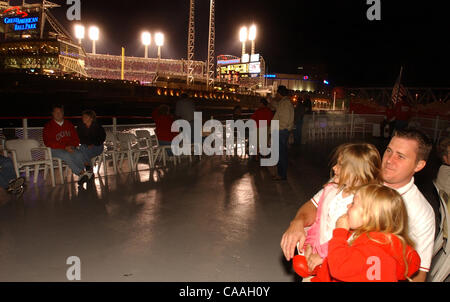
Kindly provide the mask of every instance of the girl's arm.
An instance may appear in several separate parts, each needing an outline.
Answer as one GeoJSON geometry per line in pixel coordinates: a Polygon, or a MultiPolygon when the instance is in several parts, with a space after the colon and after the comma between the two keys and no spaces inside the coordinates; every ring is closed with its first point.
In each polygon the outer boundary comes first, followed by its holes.
{"type": "Polygon", "coordinates": [[[342,281],[354,281],[353,277],[357,276],[366,275],[367,261],[366,256],[357,248],[350,246],[347,241],[349,231],[343,228],[336,228],[333,232],[333,236],[328,245],[328,264],[330,273],[332,277],[342,281]]]}

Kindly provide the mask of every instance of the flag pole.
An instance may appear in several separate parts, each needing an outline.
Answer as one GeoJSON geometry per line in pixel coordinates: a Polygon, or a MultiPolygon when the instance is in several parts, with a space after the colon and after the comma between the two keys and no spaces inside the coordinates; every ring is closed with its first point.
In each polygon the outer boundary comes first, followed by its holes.
{"type": "Polygon", "coordinates": [[[398,81],[398,84],[396,96],[395,100],[397,104],[398,101],[398,97],[400,89],[402,75],[403,67],[402,65],[401,67],[398,81]]]}

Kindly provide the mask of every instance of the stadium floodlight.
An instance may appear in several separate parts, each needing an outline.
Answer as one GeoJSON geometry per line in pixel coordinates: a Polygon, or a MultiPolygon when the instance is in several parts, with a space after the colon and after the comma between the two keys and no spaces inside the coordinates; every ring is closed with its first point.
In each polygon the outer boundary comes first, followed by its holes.
{"type": "Polygon", "coordinates": [[[245,53],[245,44],[247,40],[248,36],[247,30],[247,26],[246,28],[245,26],[240,29],[240,41],[242,44],[242,57],[245,53]]]}
{"type": "Polygon", "coordinates": [[[251,41],[254,41],[256,38],[256,25],[252,25],[249,30],[249,37],[247,38],[251,41]]]}
{"type": "Polygon", "coordinates": [[[151,43],[151,34],[148,32],[143,32],[141,36],[141,39],[143,44],[145,48],[145,58],[148,58],[148,48],[151,43]]]}
{"type": "Polygon", "coordinates": [[[157,71],[157,75],[159,72],[159,68],[161,57],[161,47],[163,46],[164,42],[164,34],[158,32],[158,33],[155,34],[155,42],[158,48],[158,58],[157,71]]]}
{"type": "Polygon", "coordinates": [[[91,26],[89,29],[89,37],[92,41],[93,43],[92,50],[92,54],[96,54],[96,41],[100,40],[99,39],[99,28],[95,26],[91,26]]]}
{"type": "Polygon", "coordinates": [[[256,31],[256,25],[252,25],[250,28],[249,33],[249,39],[251,42],[251,53],[252,55],[255,54],[255,49],[256,31]]]}
{"type": "Polygon", "coordinates": [[[75,37],[78,39],[79,43],[80,44],[81,44],[83,39],[84,39],[85,35],[85,27],[83,25],[79,24],[78,24],[76,25],[75,26],[75,37]]]}
{"type": "Polygon", "coordinates": [[[245,26],[240,29],[240,42],[245,43],[247,40],[248,35],[247,34],[247,26],[246,28],[245,26]]]}
{"type": "Polygon", "coordinates": [[[159,47],[163,46],[164,42],[164,34],[160,33],[156,33],[155,36],[155,42],[158,47],[159,47]]]}

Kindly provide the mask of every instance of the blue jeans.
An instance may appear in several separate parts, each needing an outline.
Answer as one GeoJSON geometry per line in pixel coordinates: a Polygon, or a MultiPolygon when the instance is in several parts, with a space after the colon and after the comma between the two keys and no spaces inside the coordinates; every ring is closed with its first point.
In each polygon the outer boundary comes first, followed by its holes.
{"type": "Polygon", "coordinates": [[[288,148],[289,130],[285,129],[279,131],[279,161],[277,166],[278,174],[282,179],[286,179],[287,178],[288,158],[288,148]]]}
{"type": "MultiPolygon", "coordinates": [[[[160,146],[171,146],[172,142],[170,141],[168,141],[158,140],[160,146]]],[[[173,154],[171,150],[172,149],[167,149],[169,150],[165,150],[167,151],[167,155],[169,156],[173,156],[173,154]]]]}
{"type": "Polygon", "coordinates": [[[83,171],[85,167],[84,164],[84,156],[82,152],[78,149],[73,149],[76,150],[72,153],[70,153],[63,149],[51,149],[52,155],[52,157],[61,159],[63,161],[70,167],[73,173],[79,176],[83,171]]]}
{"type": "Polygon", "coordinates": [[[102,154],[104,150],[104,146],[102,145],[93,145],[90,149],[88,145],[81,145],[79,149],[83,155],[84,159],[84,163],[90,165],[91,163],[91,159],[98,156],[102,154]]]}
{"type": "Polygon", "coordinates": [[[0,155],[0,187],[7,189],[10,181],[16,179],[16,175],[14,167],[13,162],[10,158],[6,157],[0,155]]]}
{"type": "Polygon", "coordinates": [[[294,134],[294,143],[295,145],[299,145],[301,144],[302,136],[303,119],[304,118],[300,119],[296,122],[296,128],[294,134]]]}

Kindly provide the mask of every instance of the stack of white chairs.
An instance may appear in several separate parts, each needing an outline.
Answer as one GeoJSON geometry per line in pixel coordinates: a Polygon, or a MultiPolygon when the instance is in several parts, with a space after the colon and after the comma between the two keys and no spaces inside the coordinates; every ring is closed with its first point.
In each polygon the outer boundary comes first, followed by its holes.
{"type": "Polygon", "coordinates": [[[146,151],[147,149],[151,157],[151,164],[153,168],[158,162],[162,162],[164,167],[167,165],[167,161],[172,161],[176,167],[176,165],[181,162],[181,158],[175,155],[169,156],[168,151],[172,149],[170,145],[164,146],[159,145],[158,139],[156,135],[151,135],[150,131],[144,130],[137,130],[136,135],[140,141],[140,142],[146,151]]]}
{"type": "Polygon", "coordinates": [[[122,166],[125,159],[127,159],[131,171],[134,171],[137,164],[137,160],[135,166],[135,158],[138,158],[141,153],[139,146],[137,137],[133,133],[128,133],[118,132],[116,135],[117,141],[117,145],[118,149],[116,151],[116,155],[118,155],[118,166],[119,170],[122,169],[122,166]]]}
{"type": "Polygon", "coordinates": [[[442,282],[446,280],[450,273],[450,245],[448,237],[450,233],[450,219],[448,210],[447,206],[448,198],[447,194],[444,192],[440,192],[438,188],[434,182],[435,187],[439,194],[440,200],[440,217],[441,215],[440,229],[438,230],[438,234],[435,240],[434,245],[433,257],[432,266],[428,278],[429,281],[438,282],[442,282]]]}
{"type": "Polygon", "coordinates": [[[354,137],[354,133],[358,131],[360,131],[363,133],[363,137],[365,137],[365,132],[366,122],[364,118],[355,118],[354,121],[353,125],[352,132],[351,136],[354,137]]]}
{"type": "Polygon", "coordinates": [[[39,142],[35,140],[31,139],[16,139],[12,140],[6,141],[6,151],[11,154],[17,178],[20,177],[20,172],[25,172],[28,181],[30,176],[30,171],[33,170],[34,176],[34,183],[37,183],[38,173],[39,175],[40,166],[43,165],[44,173],[44,179],[46,179],[47,173],[47,169],[50,168],[50,175],[53,188],[55,185],[55,181],[53,161],[51,151],[51,149],[46,147],[40,147],[39,142]],[[44,159],[38,160],[33,159],[32,151],[39,151],[44,152],[44,159]]]}

